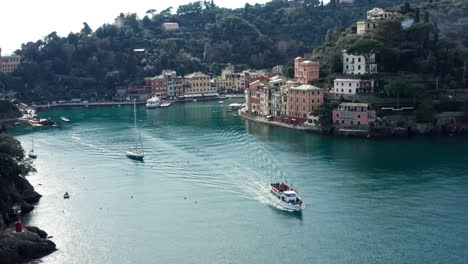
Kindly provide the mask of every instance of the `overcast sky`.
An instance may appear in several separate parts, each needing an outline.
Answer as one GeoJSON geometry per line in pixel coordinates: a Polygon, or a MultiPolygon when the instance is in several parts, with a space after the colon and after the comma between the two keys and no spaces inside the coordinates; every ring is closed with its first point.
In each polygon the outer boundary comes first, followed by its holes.
{"type": "MultiPolygon", "coordinates": [[[[175,9],[180,5],[189,3],[195,1],[187,0],[171,0],[167,1],[157,0],[21,0],[1,0],[0,7],[0,46],[2,49],[2,55],[6,55],[20,48],[22,43],[39,40],[55,30],[61,36],[66,36],[71,32],[76,32],[80,30],[83,22],[87,22],[91,27],[94,30],[104,23],[112,23],[117,16],[121,13],[137,13],[141,19],[147,10],[152,9],[159,11],[171,6],[175,9]]],[[[215,0],[215,4],[222,7],[235,8],[244,6],[247,1],[251,4],[268,2],[268,0],[215,0]]]]}

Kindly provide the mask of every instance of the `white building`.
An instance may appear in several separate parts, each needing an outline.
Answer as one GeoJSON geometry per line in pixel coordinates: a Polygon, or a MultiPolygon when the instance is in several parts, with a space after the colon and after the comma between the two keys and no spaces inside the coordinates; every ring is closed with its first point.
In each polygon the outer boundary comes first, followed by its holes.
{"type": "Polygon", "coordinates": [[[366,12],[366,16],[368,20],[387,20],[395,18],[399,16],[399,13],[395,12],[389,12],[385,11],[381,8],[374,8],[366,12]]]}
{"type": "Polygon", "coordinates": [[[363,94],[367,94],[373,92],[374,82],[373,80],[350,79],[335,79],[333,88],[332,93],[340,95],[348,95],[363,94]]]}
{"type": "Polygon", "coordinates": [[[363,35],[370,32],[374,32],[376,31],[378,26],[378,21],[366,20],[364,21],[359,21],[356,23],[357,33],[359,35],[363,35]]]}
{"type": "Polygon", "coordinates": [[[163,30],[168,31],[175,31],[179,29],[179,24],[174,22],[164,22],[163,24],[162,22],[162,26],[161,24],[163,30]]]}
{"type": "Polygon", "coordinates": [[[367,66],[365,57],[363,55],[359,55],[347,54],[345,49],[342,51],[343,55],[343,73],[348,74],[370,74],[377,73],[377,65],[375,61],[375,54],[372,54],[369,59],[368,66],[369,67],[365,67],[367,66]]]}

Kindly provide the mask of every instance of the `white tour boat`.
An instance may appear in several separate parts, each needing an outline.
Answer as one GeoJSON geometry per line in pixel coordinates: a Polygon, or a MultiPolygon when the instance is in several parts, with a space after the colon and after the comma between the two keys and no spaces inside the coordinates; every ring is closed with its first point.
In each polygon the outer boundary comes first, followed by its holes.
{"type": "Polygon", "coordinates": [[[146,107],[149,108],[155,108],[159,107],[161,103],[162,103],[160,98],[156,96],[153,96],[153,97],[147,100],[146,107]]]}
{"type": "Polygon", "coordinates": [[[61,117],[60,119],[64,122],[71,122],[71,120],[65,117],[61,117]]]}
{"type": "Polygon", "coordinates": [[[305,205],[301,198],[298,196],[296,190],[293,188],[284,183],[271,183],[271,192],[276,198],[280,200],[280,201],[279,205],[285,209],[287,210],[294,211],[302,211],[305,207],[305,205]]]}

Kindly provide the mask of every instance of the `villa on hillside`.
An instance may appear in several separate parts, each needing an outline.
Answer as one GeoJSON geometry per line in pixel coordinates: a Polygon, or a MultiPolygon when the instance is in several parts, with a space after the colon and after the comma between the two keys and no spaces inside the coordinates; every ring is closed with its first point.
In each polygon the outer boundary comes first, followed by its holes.
{"type": "Polygon", "coordinates": [[[348,54],[345,49],[342,51],[343,57],[343,73],[348,74],[353,74],[357,75],[366,74],[370,74],[377,73],[377,65],[375,61],[375,53],[370,56],[369,62],[366,62],[366,58],[362,55],[358,55],[348,54]]]}
{"type": "Polygon", "coordinates": [[[333,88],[330,92],[339,95],[347,95],[364,94],[368,94],[373,92],[374,84],[374,80],[349,79],[342,79],[338,78],[334,80],[334,84],[333,88]]]}
{"type": "Polygon", "coordinates": [[[179,30],[179,24],[174,22],[163,22],[161,26],[164,31],[175,31],[179,30]]]}
{"type": "Polygon", "coordinates": [[[374,32],[377,30],[379,22],[386,20],[394,19],[395,18],[399,16],[400,14],[396,12],[387,12],[380,8],[373,8],[373,9],[366,12],[366,20],[356,22],[357,32],[355,32],[359,35],[363,35],[367,33],[374,32]]]}

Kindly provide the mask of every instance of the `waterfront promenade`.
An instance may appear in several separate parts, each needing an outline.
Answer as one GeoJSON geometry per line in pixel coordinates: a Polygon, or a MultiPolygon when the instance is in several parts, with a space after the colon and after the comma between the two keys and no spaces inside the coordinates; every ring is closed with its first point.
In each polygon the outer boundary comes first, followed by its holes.
{"type": "Polygon", "coordinates": [[[247,114],[241,109],[239,109],[238,112],[239,116],[246,119],[256,122],[274,126],[282,127],[299,130],[308,130],[308,128],[306,126],[302,125],[297,125],[287,124],[279,122],[274,121],[270,121],[260,117],[255,117],[247,114]]]}

